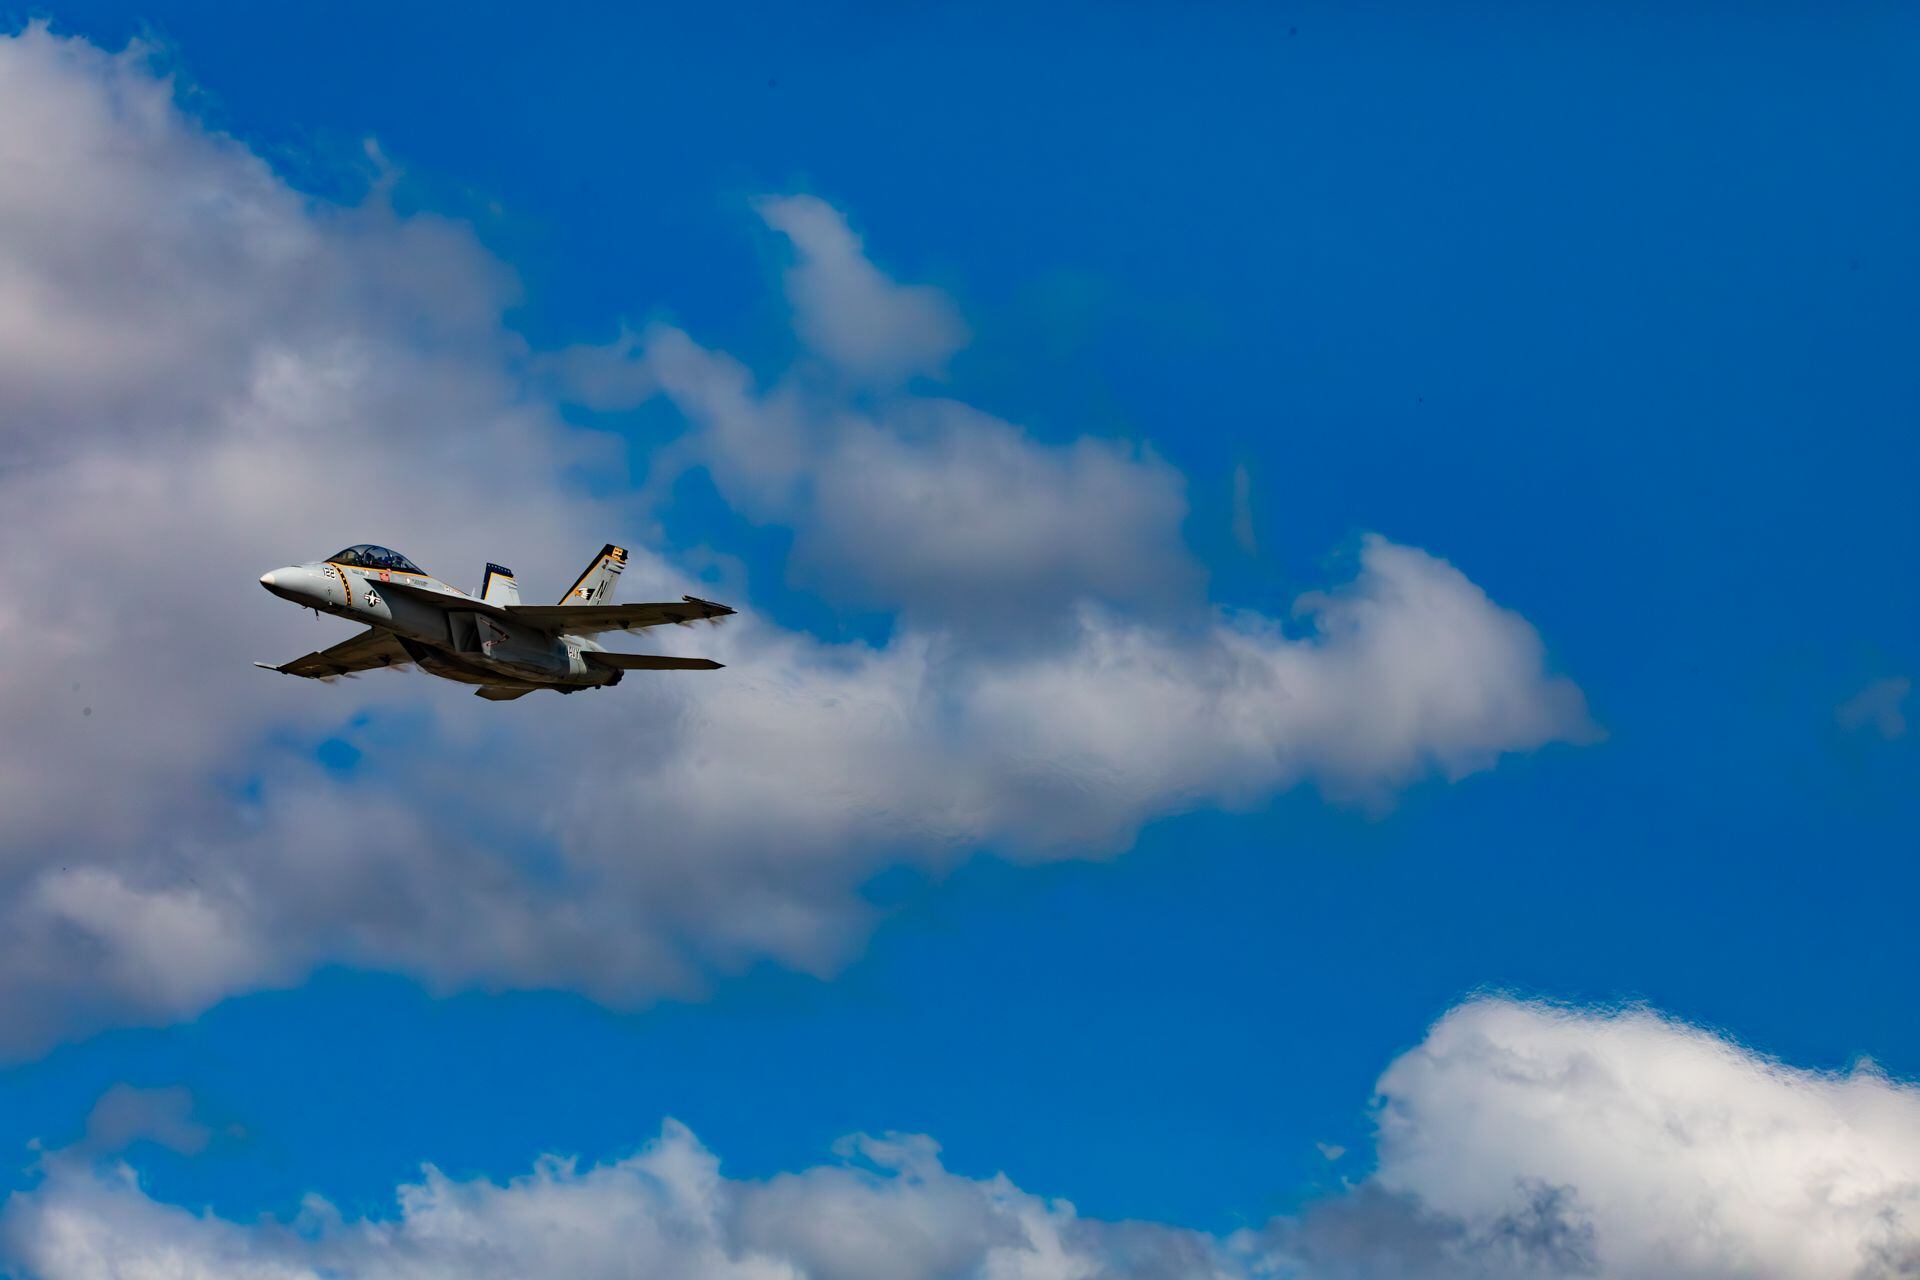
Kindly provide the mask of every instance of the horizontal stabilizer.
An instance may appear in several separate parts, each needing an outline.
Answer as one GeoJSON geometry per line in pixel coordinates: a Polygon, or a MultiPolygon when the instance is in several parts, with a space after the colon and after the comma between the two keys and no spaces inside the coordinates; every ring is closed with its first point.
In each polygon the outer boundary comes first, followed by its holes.
{"type": "Polygon", "coordinates": [[[620,670],[720,670],[724,665],[710,659],[600,652],[587,652],[581,656],[595,665],[620,670]]]}

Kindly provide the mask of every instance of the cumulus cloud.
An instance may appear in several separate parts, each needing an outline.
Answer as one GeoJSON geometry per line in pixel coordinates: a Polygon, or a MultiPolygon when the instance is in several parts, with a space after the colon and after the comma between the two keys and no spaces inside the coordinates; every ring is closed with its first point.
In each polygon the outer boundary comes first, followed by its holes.
{"type": "Polygon", "coordinates": [[[919,374],[938,374],[970,335],[947,295],[928,286],[899,285],[874,266],[840,212],[813,195],[761,198],[754,206],[768,225],[785,236],[795,255],[784,276],[797,334],[810,348],[848,375],[885,384],[919,374]]]}
{"type": "Polygon", "coordinates": [[[157,1202],[144,1194],[130,1168],[53,1156],[38,1190],[14,1196],[0,1216],[0,1258],[37,1280],[132,1276],[471,1278],[553,1275],[691,1280],[931,1280],[962,1275],[1014,1280],[1081,1280],[1095,1276],[1202,1277],[1216,1273],[1217,1244],[1200,1234],[1160,1226],[1083,1221],[1065,1202],[1042,1200],[1001,1177],[971,1180],[943,1169],[933,1143],[918,1137],[855,1138],[841,1144],[839,1161],[761,1182],[727,1179],[717,1161],[684,1127],[669,1121],[658,1139],[631,1157],[587,1167],[553,1156],[506,1183],[455,1180],[429,1167],[420,1182],[397,1189],[397,1215],[386,1220],[344,1220],[329,1204],[311,1199],[297,1223],[242,1225],[157,1202]]]}
{"type": "Polygon", "coordinates": [[[1078,599],[1093,598],[1130,606],[1197,602],[1201,576],[1179,539],[1187,509],[1184,478],[1142,446],[1086,437],[1058,447],[1042,444],[1000,419],[950,399],[905,395],[857,403],[792,375],[763,392],[746,366],[660,325],[644,334],[643,361],[657,387],[693,426],[690,455],[706,465],[730,503],[755,518],[794,526],[796,569],[808,586],[826,594],[904,611],[911,620],[949,627],[1043,627],[1078,599]]]}
{"type": "MultiPolygon", "coordinates": [[[[11,445],[7,462],[39,459],[63,429],[85,432],[77,443],[186,430],[211,404],[240,402],[258,389],[262,361],[277,349],[297,360],[328,348],[342,362],[365,356],[366,322],[376,316],[391,335],[410,333],[439,344],[498,340],[497,311],[512,293],[511,277],[476,248],[466,231],[433,217],[395,218],[378,202],[347,209],[305,200],[241,145],[202,129],[178,110],[170,80],[151,74],[138,46],[117,58],[34,27],[4,42],[6,111],[0,122],[0,162],[13,177],[0,201],[0,252],[7,268],[0,290],[0,397],[11,445]]],[[[428,417],[416,429],[429,433],[445,420],[428,417]]]]}
{"type": "MultiPolygon", "coordinates": [[[[667,398],[692,429],[655,463],[663,472],[703,465],[732,505],[755,519],[790,525],[795,533],[793,571],[808,587],[826,596],[903,612],[916,623],[976,631],[1043,630],[1085,598],[1158,612],[1201,604],[1204,574],[1183,545],[1180,529],[1188,513],[1185,478],[1144,444],[1091,436],[1051,445],[969,404],[900,387],[896,377],[853,391],[805,358],[764,383],[745,364],[669,325],[624,331],[610,345],[575,347],[543,358],[542,366],[574,401],[602,410],[667,398]]],[[[812,353],[829,357],[842,373],[874,370],[862,351],[883,345],[903,369],[934,370],[966,337],[944,295],[925,286],[898,286],[867,260],[839,211],[809,195],[759,200],[762,216],[791,239],[798,259],[785,281],[796,327],[812,353]]]]}
{"type": "MultiPolygon", "coordinates": [[[[439,560],[493,553],[470,540],[483,528],[552,573],[604,539],[606,511],[565,498],[558,474],[590,451],[518,401],[498,320],[511,281],[461,227],[430,217],[399,218],[377,200],[342,209],[294,193],[244,148],[185,117],[138,47],[116,56],[34,26],[0,44],[0,160],[23,179],[0,188],[0,409],[6,465],[0,472],[0,564],[10,585],[0,605],[0,801],[7,942],[0,946],[0,996],[10,1049],[40,1041],[60,1027],[191,1012],[231,991],[297,975],[305,963],[259,927],[272,913],[256,870],[330,841],[316,829],[276,829],[244,801],[252,775],[275,772],[275,736],[309,736],[343,715],[284,681],[246,679],[248,658],[295,654],[345,636],[259,604],[258,573],[374,534],[439,560]]],[[[352,804],[336,800],[334,844],[352,804]]]]}
{"type": "Polygon", "coordinates": [[[1359,1193],[1269,1229],[1264,1243],[1315,1275],[1587,1275],[1628,1278],[1893,1276],[1920,1261],[1920,1091],[1865,1066],[1841,1075],[1791,1068],[1707,1032],[1640,1010],[1603,1014],[1501,999],[1482,999],[1455,1009],[1379,1081],[1379,1169],[1359,1193]]]}
{"type": "Polygon", "coordinates": [[[432,1168],[397,1192],[392,1214],[351,1220],[315,1197],[294,1222],[240,1224],[153,1200],[127,1165],[72,1151],[46,1156],[39,1186],[13,1196],[0,1216],[0,1261],[37,1280],[85,1280],[112,1275],[477,1277],[535,1275],[822,1280],[1181,1278],[1324,1280],[1485,1280],[1584,1276],[1604,1280],[1871,1280],[1909,1274],[1920,1259],[1920,1091],[1865,1069],[1838,1076],[1785,1067],[1719,1037],[1645,1012],[1601,1013],[1487,998],[1454,1009],[1379,1079],[1378,1171],[1364,1181],[1259,1228],[1221,1238],[1163,1223],[1098,1221],[999,1176],[969,1177],[945,1168],[931,1139],[905,1135],[847,1138],[828,1163],[764,1180],[733,1179],[687,1129],[672,1122],[636,1155],[589,1166],[551,1155],[508,1182],[453,1179],[432,1168]]]}
{"type": "MultiPolygon", "coordinates": [[[[1294,784],[1369,804],[1421,776],[1459,777],[1514,752],[1591,733],[1578,689],[1552,672],[1536,632],[1440,558],[1375,538],[1363,544],[1352,580],[1302,599],[1291,622],[1211,610],[1181,539],[1182,478],[1142,448],[1091,438],[1055,447],[957,402],[867,387],[856,396],[791,375],[764,392],[738,363],[669,330],[636,337],[613,397],[658,386],[688,415],[729,500],[752,517],[793,521],[798,545],[849,556],[846,580],[904,615],[887,644],[827,644],[744,611],[736,625],[665,640],[731,664],[711,677],[630,679],[617,692],[489,706],[435,680],[384,673],[326,688],[252,670],[351,634],[264,597],[261,571],[366,539],[396,546],[456,583],[491,557],[559,590],[585,554],[648,513],[568,483],[573,468],[617,466],[599,436],[567,427],[525,374],[522,347],[500,324],[515,284],[458,223],[393,211],[380,192],[345,207],[298,194],[244,147],[186,115],[138,48],[114,55],[35,26],[0,42],[0,160],[35,181],[0,184],[0,328],[0,419],[6,433],[0,480],[0,751],[0,1052],[17,1054],[90,1027],[185,1017],[232,993],[292,982],[330,960],[398,970],[444,986],[557,986],[632,1005],[765,958],[826,973],[862,941],[871,913],[858,887],[893,862],[940,870],[983,845],[1032,859],[1112,853],[1152,818],[1205,805],[1249,805],[1294,784]],[[343,734],[362,752],[357,769],[327,770],[311,748],[343,734]],[[1016,647],[970,620],[1014,603],[1016,647]]],[[[796,315],[804,330],[843,306],[937,316],[945,305],[876,277],[841,223],[804,199],[765,206],[797,245],[796,315]]],[[[675,564],[638,550],[622,583],[631,598],[697,589],[675,564]]],[[[808,338],[857,371],[857,341],[808,338]]],[[[959,331],[915,345],[923,368],[959,331]]],[[[698,590],[747,604],[721,582],[698,590]]]]}

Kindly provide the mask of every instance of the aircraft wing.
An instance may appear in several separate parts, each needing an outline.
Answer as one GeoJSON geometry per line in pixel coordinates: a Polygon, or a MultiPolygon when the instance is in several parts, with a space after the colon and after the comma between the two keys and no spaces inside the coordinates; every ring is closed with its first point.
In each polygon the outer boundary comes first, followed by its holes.
{"type": "Polygon", "coordinates": [[[371,627],[351,639],[278,666],[260,663],[256,666],[286,674],[309,678],[324,679],[382,667],[404,665],[412,660],[391,632],[371,627]]]}
{"type": "Polygon", "coordinates": [[[680,623],[724,617],[736,612],[728,606],[686,595],[681,601],[600,605],[516,605],[507,607],[508,614],[515,620],[550,632],[588,635],[617,630],[637,630],[669,623],[680,623]]]}

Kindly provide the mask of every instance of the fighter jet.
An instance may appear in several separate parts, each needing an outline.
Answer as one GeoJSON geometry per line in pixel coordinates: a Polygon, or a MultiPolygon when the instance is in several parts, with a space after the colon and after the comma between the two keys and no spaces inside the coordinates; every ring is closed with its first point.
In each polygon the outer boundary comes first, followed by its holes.
{"type": "Polygon", "coordinates": [[[687,595],[679,602],[615,604],[609,601],[614,581],[626,566],[627,550],[611,544],[604,547],[556,605],[522,605],[512,572],[489,562],[479,596],[468,595],[428,575],[402,555],[377,545],[357,544],[323,560],[271,570],[259,580],[269,592],[302,606],[364,624],[366,629],[352,639],[281,665],[254,664],[280,673],[324,680],[381,667],[415,666],[441,678],[479,686],[477,696],[496,701],[512,700],[543,688],[564,693],[616,685],[630,670],[711,670],[723,665],[708,659],[612,653],[587,636],[723,617],[735,611],[727,606],[687,595]]]}

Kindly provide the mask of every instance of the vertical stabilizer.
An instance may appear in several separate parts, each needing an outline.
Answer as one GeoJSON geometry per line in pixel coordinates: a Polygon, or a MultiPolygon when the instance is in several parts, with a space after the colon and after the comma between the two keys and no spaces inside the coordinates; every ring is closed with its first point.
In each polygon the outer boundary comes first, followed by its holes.
{"type": "Polygon", "coordinates": [[[611,603],[615,578],[624,570],[628,554],[624,548],[609,544],[604,547],[559,602],[563,605],[611,603]]]}
{"type": "Polygon", "coordinates": [[[490,562],[486,567],[480,597],[486,603],[502,606],[517,605],[520,601],[517,585],[511,570],[490,562]]]}

